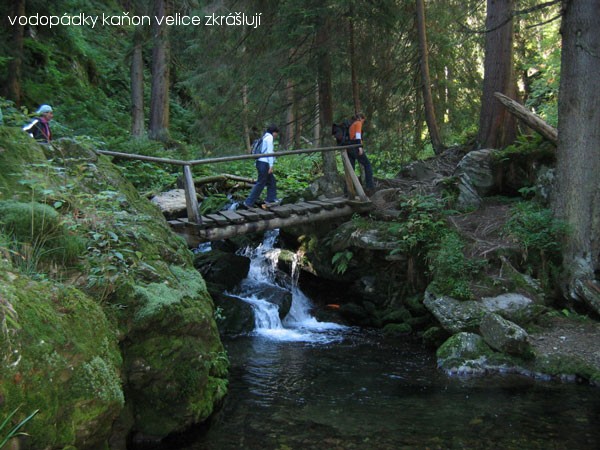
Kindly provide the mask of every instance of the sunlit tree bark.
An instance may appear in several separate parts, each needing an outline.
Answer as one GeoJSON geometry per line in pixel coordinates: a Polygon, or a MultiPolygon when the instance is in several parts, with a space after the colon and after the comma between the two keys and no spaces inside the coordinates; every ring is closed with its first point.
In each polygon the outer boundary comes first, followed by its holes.
{"type": "Polygon", "coordinates": [[[597,80],[600,73],[600,0],[570,0],[563,3],[561,79],[560,83],[557,164],[557,190],[554,207],[557,216],[568,222],[569,227],[564,250],[564,280],[563,289],[568,298],[575,300],[585,300],[600,314],[600,107],[600,88],[591,80],[597,80]]]}

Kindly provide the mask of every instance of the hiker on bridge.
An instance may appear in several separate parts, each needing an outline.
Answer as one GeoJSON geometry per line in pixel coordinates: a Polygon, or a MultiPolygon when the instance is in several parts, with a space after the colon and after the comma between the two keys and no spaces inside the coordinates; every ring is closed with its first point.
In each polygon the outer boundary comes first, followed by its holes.
{"type": "Polygon", "coordinates": [[[52,134],[49,123],[53,118],[53,111],[52,107],[46,104],[42,104],[36,112],[38,116],[30,123],[21,128],[37,141],[44,144],[49,144],[52,139],[52,134]]]}
{"type": "MultiPolygon", "coordinates": [[[[276,197],[276,180],[273,172],[273,168],[275,160],[275,156],[264,156],[256,159],[257,176],[257,180],[248,197],[239,207],[246,209],[253,207],[260,196],[266,185],[267,189],[266,204],[276,203],[278,201],[276,197]]],[[[278,136],[279,130],[277,125],[272,124],[266,130],[262,138],[261,148],[258,153],[266,155],[274,154],[274,139],[278,136]]]]}
{"type": "Polygon", "coordinates": [[[362,133],[362,127],[366,119],[365,115],[362,113],[358,113],[352,118],[353,120],[349,130],[350,144],[361,144],[360,147],[352,148],[348,150],[348,156],[352,166],[354,169],[357,159],[364,169],[366,190],[369,195],[374,189],[374,184],[372,168],[363,146],[362,133]]]}

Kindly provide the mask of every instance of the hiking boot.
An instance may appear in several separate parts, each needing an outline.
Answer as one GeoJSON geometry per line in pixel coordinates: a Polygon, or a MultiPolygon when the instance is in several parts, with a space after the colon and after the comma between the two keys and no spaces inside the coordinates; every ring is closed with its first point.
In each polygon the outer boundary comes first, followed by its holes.
{"type": "Polygon", "coordinates": [[[275,200],[270,202],[266,202],[265,201],[264,206],[268,207],[279,206],[281,204],[281,200],[279,199],[275,199],[275,200]]]}

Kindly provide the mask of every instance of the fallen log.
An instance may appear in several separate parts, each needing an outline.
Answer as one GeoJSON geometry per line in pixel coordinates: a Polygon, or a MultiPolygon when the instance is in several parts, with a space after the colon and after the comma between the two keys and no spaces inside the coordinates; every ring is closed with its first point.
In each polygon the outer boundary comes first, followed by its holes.
{"type": "Polygon", "coordinates": [[[558,143],[558,133],[557,129],[548,124],[541,118],[528,110],[522,105],[506,96],[498,92],[494,93],[494,95],[507,109],[512,114],[522,121],[528,126],[539,133],[545,138],[555,145],[558,143]]]}
{"type": "Polygon", "coordinates": [[[256,181],[250,178],[235,175],[227,174],[222,174],[220,175],[210,176],[199,178],[194,178],[194,184],[206,184],[225,181],[229,180],[242,182],[250,184],[254,184],[256,181]]]}

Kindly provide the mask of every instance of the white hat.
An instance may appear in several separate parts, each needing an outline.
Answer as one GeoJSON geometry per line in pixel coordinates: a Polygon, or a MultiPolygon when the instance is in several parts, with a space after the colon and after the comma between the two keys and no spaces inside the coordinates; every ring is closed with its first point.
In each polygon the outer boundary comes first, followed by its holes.
{"type": "Polygon", "coordinates": [[[40,106],[36,113],[38,114],[42,114],[52,112],[53,110],[51,106],[46,104],[44,104],[40,106]]]}

